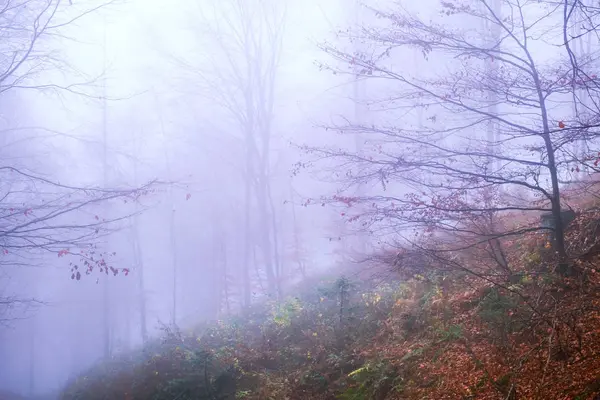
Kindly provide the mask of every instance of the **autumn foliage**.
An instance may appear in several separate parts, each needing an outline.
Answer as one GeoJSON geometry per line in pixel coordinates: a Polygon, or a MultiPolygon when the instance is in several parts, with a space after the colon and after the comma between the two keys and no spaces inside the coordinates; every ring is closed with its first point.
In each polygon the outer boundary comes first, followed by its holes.
{"type": "Polygon", "coordinates": [[[325,128],[364,143],[359,152],[353,146],[303,147],[312,162],[297,164],[297,170],[320,164],[330,169],[340,185],[335,194],[304,201],[303,206],[336,207],[339,219],[380,240],[380,249],[368,259],[379,279],[365,280],[364,271],[342,269],[341,278],[322,282],[305,281],[305,287],[282,301],[258,305],[244,313],[183,334],[173,327],[165,332],[165,343],[152,345],[157,357],[145,353],[112,360],[90,371],[66,389],[63,398],[192,399],[284,399],[288,400],[445,399],[595,399],[600,393],[600,231],[596,174],[599,166],[597,108],[576,97],[573,106],[587,105],[590,111],[565,120],[563,106],[574,92],[585,89],[590,97],[598,93],[597,78],[592,73],[593,62],[579,64],[562,36],[573,23],[569,9],[582,8],[581,3],[503,2],[515,15],[503,17],[484,1],[481,9],[466,1],[441,2],[441,26],[403,9],[371,10],[379,23],[338,32],[354,50],[326,42],[319,46],[331,59],[318,65],[325,71],[378,83],[382,98],[372,101],[393,118],[378,125],[348,120],[325,128]],[[422,54],[425,61],[448,62],[446,76],[412,74],[397,68],[401,48],[422,54]],[[559,49],[556,61],[538,57],[534,37],[559,49]],[[483,22],[500,33],[492,41],[471,27],[483,22]],[[359,186],[369,186],[370,193],[349,194],[359,186]],[[555,33],[545,29],[562,19],[555,33]],[[394,111],[408,109],[404,121],[394,111]],[[588,181],[578,178],[581,171],[587,172],[588,181]],[[567,210],[574,219],[562,220],[567,210]],[[551,216],[549,226],[540,218],[551,216]]]}
{"type": "Polygon", "coordinates": [[[85,373],[64,392],[63,399],[85,398],[172,399],[179,395],[184,399],[390,399],[592,399],[600,393],[600,245],[597,241],[600,212],[588,209],[581,211],[567,229],[567,242],[573,257],[573,271],[568,277],[556,270],[551,247],[547,246],[547,233],[534,231],[503,241],[503,248],[511,270],[509,274],[481,249],[471,248],[459,254],[462,269],[433,254],[419,254],[417,250],[383,252],[372,260],[371,280],[364,279],[364,266],[341,270],[351,278],[304,282],[294,295],[281,302],[258,305],[245,314],[208,324],[184,333],[173,327],[165,328],[163,340],[150,345],[142,352],[119,356],[85,373]]]}

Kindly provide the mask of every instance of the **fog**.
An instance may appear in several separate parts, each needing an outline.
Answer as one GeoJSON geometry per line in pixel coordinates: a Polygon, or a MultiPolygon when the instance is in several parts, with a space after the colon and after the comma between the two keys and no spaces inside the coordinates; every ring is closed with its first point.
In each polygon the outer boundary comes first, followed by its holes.
{"type": "MultiPolygon", "coordinates": [[[[420,130],[427,140],[469,148],[472,138],[486,138],[488,128],[464,130],[486,121],[465,117],[443,104],[406,92],[399,95],[389,79],[355,79],[352,69],[331,49],[375,55],[380,49],[346,39],[347,26],[384,27],[386,22],[351,0],[268,1],[264,0],[117,0],[0,0],[2,41],[0,93],[2,227],[0,265],[0,389],[28,396],[50,395],[97,361],[138,348],[161,332],[161,326],[173,324],[185,329],[234,314],[250,304],[283,298],[306,277],[361,258],[411,232],[415,220],[398,225],[379,219],[368,228],[345,217],[351,200],[334,202],[331,196],[363,196],[371,202],[391,203],[411,191],[415,181],[438,182],[436,175],[418,175],[432,164],[389,172],[387,161],[374,165],[365,163],[373,153],[394,158],[395,148],[409,149],[400,141],[370,139],[361,128],[356,135],[340,135],[331,131],[353,121],[365,127],[391,125],[420,130]],[[362,160],[332,157],[349,151],[359,154],[362,160]],[[466,133],[461,139],[449,135],[459,124],[466,133]],[[324,148],[336,149],[326,154],[313,150],[324,148]],[[27,28],[10,30],[11,24],[27,28]]],[[[423,81],[459,71],[465,66],[449,54],[433,53],[427,58],[419,48],[396,49],[388,70],[423,81]]],[[[504,103],[491,110],[515,126],[531,126],[532,116],[522,107],[528,100],[523,96],[523,104],[504,103]]],[[[437,2],[403,2],[405,8],[427,20],[442,22],[437,2]]],[[[517,142],[502,142],[498,151],[529,158],[531,138],[522,138],[517,142]]],[[[530,54],[538,60],[553,60],[553,37],[533,43],[530,54]]],[[[566,119],[572,109],[568,92],[549,106],[564,110],[556,119],[566,119]]],[[[486,99],[483,85],[478,94],[466,93],[468,100],[486,99]]],[[[367,2],[383,11],[395,1],[367,2]]],[[[463,27],[467,20],[453,19],[448,29],[463,27]]],[[[414,149],[413,155],[423,161],[432,154],[414,149]]],[[[551,29],[553,19],[545,19],[539,31],[551,29]]],[[[546,172],[538,172],[535,181],[548,179],[546,172]]],[[[520,50],[505,44],[506,54],[520,50]]],[[[505,166],[504,176],[518,173],[505,166]]]]}
{"type": "MultiPolygon", "coordinates": [[[[21,72],[28,89],[13,87],[2,92],[3,164],[57,183],[84,188],[136,188],[149,183],[148,190],[74,211],[67,217],[80,224],[107,220],[105,234],[36,245],[25,251],[11,249],[3,256],[1,298],[12,303],[1,309],[0,388],[25,395],[37,395],[59,390],[70,378],[105,356],[140,346],[145,338],[158,335],[161,322],[189,326],[236,311],[250,295],[253,302],[274,295],[274,281],[281,292],[308,271],[324,268],[338,258],[330,241],[332,225],[341,225],[333,211],[303,207],[305,199],[323,194],[323,184],[303,174],[293,179],[294,164],[302,160],[300,145],[323,136],[314,124],[350,107],[344,80],[333,82],[330,75],[319,73],[314,61],[321,56],[315,42],[332,35],[334,29],[348,18],[341,3],[332,2],[274,3],[227,1],[129,1],[106,4],[75,0],[72,4],[58,4],[54,24],[66,23],[57,33],[41,38],[37,53],[54,57],[36,71],[21,72]],[[99,272],[100,265],[89,275],[84,274],[79,252],[93,242],[98,254],[106,255],[108,268],[128,269],[128,275],[99,272]],[[245,169],[246,129],[267,132],[255,140],[260,160],[252,178],[245,169]],[[247,181],[258,178],[259,193],[245,193],[247,181]],[[244,294],[243,269],[248,270],[251,292],[244,294]],[[244,103],[245,85],[254,85],[250,104],[244,103]],[[78,264],[83,277],[71,280],[71,266],[78,264]],[[259,76],[243,81],[252,62],[259,76]],[[246,118],[261,118],[248,128],[243,125],[246,118]],[[256,198],[245,206],[245,196],[256,198]]],[[[64,195],[50,185],[39,194],[32,189],[23,204],[64,195]]],[[[54,2],[30,1],[33,10],[54,2]]],[[[8,1],[7,6],[22,7],[18,1],[8,1]]],[[[37,184],[24,180],[24,188],[37,184]]]]}

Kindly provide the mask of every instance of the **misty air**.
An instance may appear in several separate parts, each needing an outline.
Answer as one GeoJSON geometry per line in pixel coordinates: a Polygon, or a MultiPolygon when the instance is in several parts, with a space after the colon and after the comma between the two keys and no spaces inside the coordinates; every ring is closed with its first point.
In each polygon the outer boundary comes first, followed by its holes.
{"type": "Polygon", "coordinates": [[[454,400],[600,400],[600,174],[600,5],[585,0],[0,0],[0,400],[454,400]]]}

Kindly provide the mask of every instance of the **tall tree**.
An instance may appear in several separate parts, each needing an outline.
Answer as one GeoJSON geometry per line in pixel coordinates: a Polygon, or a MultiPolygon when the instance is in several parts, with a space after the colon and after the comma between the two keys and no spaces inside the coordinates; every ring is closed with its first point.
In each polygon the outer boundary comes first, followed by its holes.
{"type": "MultiPolygon", "coordinates": [[[[147,317],[147,309],[146,288],[144,276],[144,264],[143,251],[140,234],[140,205],[136,201],[135,206],[135,214],[131,222],[131,233],[133,252],[133,264],[136,272],[137,278],[138,299],[140,331],[140,336],[143,344],[146,344],[148,340],[147,317]]],[[[133,158],[133,165],[134,185],[139,185],[139,180],[138,172],[139,170],[139,162],[137,158],[133,158]]],[[[137,155],[141,153],[138,138],[134,135],[134,146],[137,155]]]]}
{"type": "MultiPolygon", "coordinates": [[[[151,189],[149,184],[138,188],[117,188],[72,184],[60,181],[47,172],[50,168],[46,165],[44,170],[31,163],[18,162],[14,159],[4,157],[0,167],[1,182],[0,187],[0,251],[2,255],[1,268],[6,272],[8,267],[36,265],[46,253],[65,257],[65,266],[70,265],[72,279],[78,280],[96,270],[106,275],[118,273],[129,270],[109,265],[106,251],[97,251],[98,242],[118,229],[121,221],[129,214],[128,209],[112,217],[102,214],[99,206],[112,202],[134,199],[151,189]]],[[[87,89],[92,89],[87,82],[60,84],[56,81],[44,81],[44,73],[59,70],[67,76],[70,71],[68,63],[60,58],[56,38],[68,39],[68,29],[112,2],[92,1],[73,5],[63,0],[6,0],[0,3],[0,54],[0,95],[4,97],[27,90],[67,92],[85,95],[87,89]]],[[[27,300],[10,296],[0,300],[0,314],[6,315],[5,311],[27,300]]],[[[3,128],[5,132],[22,130],[9,120],[3,128]]],[[[1,111],[4,120],[8,110],[4,107],[1,111]]],[[[6,147],[15,144],[5,142],[6,147]]]]}
{"type": "MultiPolygon", "coordinates": [[[[236,126],[243,149],[243,165],[239,165],[243,172],[244,222],[244,263],[242,273],[244,285],[244,304],[249,305],[251,298],[251,260],[255,244],[260,250],[260,262],[264,267],[271,295],[278,295],[280,287],[277,277],[277,266],[280,262],[277,246],[277,230],[272,228],[276,223],[271,200],[271,160],[276,80],[282,48],[285,8],[282,2],[256,0],[250,1],[228,0],[224,2],[211,2],[199,6],[199,19],[203,21],[197,33],[200,42],[208,39],[207,45],[217,47],[210,57],[203,61],[195,61],[188,58],[175,58],[178,65],[192,74],[186,77],[186,86],[191,82],[200,94],[208,97],[236,126]],[[258,231],[258,236],[253,238],[252,231],[258,231]]],[[[197,17],[194,22],[197,27],[197,17]]]]}
{"type": "Polygon", "coordinates": [[[65,72],[75,72],[64,59],[60,59],[57,54],[57,49],[50,48],[53,39],[59,37],[68,38],[67,30],[76,23],[114,2],[109,0],[89,1],[74,4],[70,1],[60,0],[4,0],[0,5],[0,35],[1,39],[0,64],[0,94],[15,89],[49,90],[56,91],[68,91],[73,93],[88,94],[89,82],[72,82],[67,85],[62,85],[57,82],[39,82],[39,74],[59,68],[65,72]]]}
{"type": "MultiPolygon", "coordinates": [[[[100,127],[102,138],[102,181],[103,187],[108,187],[109,181],[108,151],[109,141],[109,118],[108,114],[109,108],[107,100],[108,89],[106,77],[104,77],[102,84],[102,90],[101,127],[100,127]]],[[[111,315],[110,292],[108,276],[105,275],[103,283],[103,341],[104,357],[107,358],[111,356],[111,315]]],[[[106,70],[108,54],[108,42],[107,38],[108,34],[108,25],[105,17],[103,20],[103,41],[102,45],[103,53],[103,69],[106,70]]],[[[103,213],[108,214],[109,209],[105,203],[103,213]]]]}
{"type": "MultiPolygon", "coordinates": [[[[597,48],[597,24],[600,17],[600,7],[590,1],[577,1],[563,0],[562,5],[563,13],[562,17],[563,39],[571,67],[571,76],[566,79],[572,86],[572,95],[573,117],[577,125],[594,125],[597,121],[600,111],[598,99],[598,92],[600,82],[596,79],[598,71],[598,65],[597,58],[594,53],[597,48]]],[[[580,180],[595,169],[585,164],[596,160],[587,156],[590,151],[586,138],[584,138],[571,144],[572,157],[585,165],[581,168],[579,176],[580,180]]]]}
{"type": "MultiPolygon", "coordinates": [[[[362,155],[350,148],[306,148],[318,159],[336,160],[345,171],[343,178],[347,189],[367,182],[380,185],[380,193],[360,196],[341,191],[328,200],[350,207],[357,204],[368,205],[367,209],[359,213],[345,212],[345,218],[380,233],[403,237],[405,241],[414,242],[413,229],[427,233],[427,248],[447,251],[474,246],[493,246],[494,239],[550,229],[554,232],[554,247],[560,265],[568,262],[562,216],[561,179],[568,180],[572,169],[578,169],[582,161],[573,156],[566,145],[586,140],[589,146],[597,146],[598,135],[595,120],[569,119],[570,108],[563,106],[576,86],[585,83],[572,80],[575,70],[569,60],[569,51],[562,34],[565,8],[562,4],[503,0],[496,7],[489,0],[441,2],[440,13],[430,21],[398,4],[390,9],[364,8],[381,21],[371,26],[356,26],[339,34],[344,39],[363,42],[368,51],[345,51],[340,44],[323,43],[320,48],[342,64],[326,63],[321,66],[337,74],[347,74],[349,64],[353,73],[380,86],[380,96],[372,103],[389,114],[373,124],[345,123],[327,127],[346,135],[362,135],[367,145],[362,155]],[[554,222],[550,228],[535,221],[529,225],[489,223],[498,215],[518,212],[531,216],[550,211],[554,222]],[[397,62],[419,51],[426,61],[413,71],[397,62]],[[487,32],[477,33],[467,27],[480,25],[483,20],[498,40],[490,41],[487,32]],[[418,110],[427,116],[423,125],[415,122],[418,110]],[[495,135],[482,135],[492,123],[495,135]],[[497,10],[511,10],[505,18],[497,10]],[[444,72],[434,67],[445,64],[444,72]]],[[[495,258],[505,268],[510,268],[500,256],[495,258]]]]}

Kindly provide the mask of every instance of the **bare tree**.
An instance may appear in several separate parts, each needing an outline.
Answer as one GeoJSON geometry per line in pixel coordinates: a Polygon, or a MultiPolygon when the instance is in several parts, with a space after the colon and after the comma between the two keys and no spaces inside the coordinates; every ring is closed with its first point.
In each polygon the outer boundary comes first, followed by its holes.
{"type": "Polygon", "coordinates": [[[101,204],[112,201],[134,200],[151,190],[151,183],[138,188],[110,189],[74,186],[63,184],[41,176],[35,176],[11,167],[0,167],[0,172],[3,176],[1,204],[0,244],[5,255],[19,254],[19,259],[26,260],[28,255],[33,255],[38,252],[53,252],[60,256],[72,254],[79,255],[75,249],[93,245],[97,239],[109,234],[119,227],[117,223],[127,218],[131,214],[126,212],[119,216],[107,219],[97,213],[101,204]],[[20,255],[21,251],[27,251],[27,255],[20,255]]]}
{"type": "MultiPolygon", "coordinates": [[[[597,50],[598,34],[597,28],[600,21],[600,8],[593,2],[582,0],[571,1],[565,0],[562,2],[563,8],[562,34],[565,47],[571,67],[570,76],[564,80],[572,86],[572,93],[573,119],[576,125],[584,126],[597,124],[600,111],[598,98],[599,82],[597,78],[599,64],[595,54],[597,50]]],[[[590,172],[595,172],[597,166],[596,157],[588,157],[591,150],[587,137],[582,138],[571,145],[571,156],[584,165],[579,168],[579,182],[590,172]],[[594,163],[593,169],[587,164],[594,163]]]]}
{"type": "MultiPolygon", "coordinates": [[[[95,187],[61,182],[49,174],[37,172],[42,169],[27,160],[3,156],[0,171],[2,182],[0,186],[0,243],[2,254],[0,268],[5,272],[10,269],[43,264],[45,257],[52,253],[65,258],[65,266],[71,266],[71,279],[78,280],[97,269],[105,275],[129,274],[129,269],[113,265],[109,261],[110,249],[98,250],[98,245],[108,236],[121,227],[126,218],[137,212],[129,207],[142,195],[152,190],[152,183],[135,188],[121,188],[95,187]],[[120,209],[113,217],[102,212],[102,205],[116,203],[120,209]]],[[[24,90],[51,91],[56,94],[67,92],[91,97],[89,90],[96,91],[92,80],[82,77],[80,82],[63,83],[56,80],[47,80],[46,73],[61,72],[61,77],[78,78],[84,75],[72,67],[60,53],[59,46],[72,38],[72,29],[89,16],[116,2],[109,0],[75,2],[60,0],[5,0],[0,3],[0,95],[8,101],[18,98],[17,94],[24,90]]],[[[12,144],[30,141],[38,136],[28,134],[32,129],[18,126],[9,118],[15,106],[10,104],[0,110],[4,121],[3,134],[11,132],[12,144]]],[[[0,313],[15,319],[14,309],[41,303],[36,300],[17,297],[7,293],[0,300],[0,313]]],[[[49,135],[55,133],[42,127],[33,130],[42,130],[49,135]]]]}
{"type": "Polygon", "coordinates": [[[349,120],[329,127],[345,135],[362,135],[367,145],[362,154],[343,148],[305,148],[318,160],[335,160],[344,174],[339,174],[344,186],[330,201],[345,205],[364,204],[370,207],[358,216],[348,212],[346,218],[382,235],[391,234],[414,243],[413,231],[421,231],[427,238],[420,237],[420,245],[445,251],[481,246],[503,267],[508,269],[498,239],[536,231],[552,230],[557,258],[563,267],[569,260],[565,245],[560,182],[567,181],[584,160],[577,158],[566,146],[584,140],[591,148],[584,158],[589,161],[597,142],[597,117],[583,121],[569,116],[568,100],[578,82],[573,82],[574,67],[569,61],[569,47],[562,41],[563,4],[503,0],[499,6],[511,12],[503,18],[487,0],[441,2],[440,15],[428,22],[407,10],[399,3],[391,9],[364,8],[379,18],[382,24],[356,27],[339,34],[342,39],[364,42],[366,50],[348,52],[331,43],[322,43],[321,48],[342,65],[325,63],[320,66],[336,74],[354,74],[356,79],[367,79],[381,86],[381,96],[370,103],[373,110],[386,112],[389,118],[382,117],[379,124],[363,125],[349,120]],[[400,63],[415,51],[420,52],[434,73],[422,68],[412,73],[400,63]],[[361,196],[348,195],[350,188],[363,183],[379,184],[381,191],[361,196]],[[467,26],[481,26],[480,20],[491,26],[498,40],[490,43],[489,34],[471,31],[467,26]],[[548,211],[553,217],[553,226],[542,226],[538,220],[523,222],[548,211]],[[497,216],[523,214],[519,222],[496,224],[497,216]],[[414,122],[418,110],[426,115],[425,121],[417,126],[414,122]],[[494,124],[495,136],[483,135],[490,124],[494,124]],[[444,64],[444,72],[434,66],[444,64]]]}
{"type": "MultiPolygon", "coordinates": [[[[140,211],[138,204],[136,203],[135,215],[131,223],[131,233],[133,252],[133,263],[137,276],[138,296],[138,300],[140,323],[140,336],[143,344],[146,344],[148,340],[147,315],[147,309],[146,288],[144,276],[144,268],[143,249],[141,241],[139,229],[140,223],[139,217],[140,211]]],[[[134,184],[137,185],[139,180],[138,174],[139,164],[138,159],[133,159],[133,166],[134,184]]],[[[134,146],[137,152],[140,148],[138,143],[137,136],[134,136],[134,146]]]]}
{"type": "Polygon", "coordinates": [[[295,200],[295,194],[293,186],[290,183],[290,203],[292,216],[293,234],[292,232],[293,242],[288,250],[288,258],[297,264],[297,271],[304,280],[307,275],[306,270],[307,268],[306,251],[302,244],[302,232],[297,219],[297,216],[295,200]]]}
{"type": "Polygon", "coordinates": [[[0,3],[0,94],[15,89],[51,90],[57,92],[66,91],[77,94],[90,95],[88,90],[93,80],[83,77],[82,81],[63,84],[56,82],[39,82],[39,76],[47,71],[60,70],[81,76],[80,72],[70,66],[66,59],[62,57],[57,49],[51,47],[59,39],[69,39],[68,28],[75,25],[89,15],[115,2],[111,0],[101,1],[74,2],[62,0],[5,0],[0,3]]]}
{"type": "MultiPolygon", "coordinates": [[[[204,22],[196,33],[200,43],[210,38],[209,45],[217,46],[216,51],[203,63],[184,58],[175,58],[176,64],[191,74],[185,77],[187,87],[192,82],[194,94],[208,97],[236,125],[243,150],[243,164],[239,165],[244,183],[244,232],[245,236],[243,273],[244,291],[244,303],[249,306],[251,298],[250,262],[255,244],[260,248],[260,262],[264,267],[271,295],[279,294],[278,267],[280,261],[278,252],[277,225],[271,194],[271,145],[273,134],[273,112],[277,72],[281,51],[285,13],[279,2],[229,0],[222,2],[200,5],[199,15],[204,22]],[[254,224],[258,225],[259,236],[253,239],[254,224]]],[[[198,26],[196,16],[193,25],[198,26]]]]}
{"type": "MultiPolygon", "coordinates": [[[[110,253],[97,251],[97,243],[121,227],[121,223],[132,213],[126,209],[118,216],[109,219],[102,215],[100,206],[105,203],[129,201],[134,202],[142,195],[152,190],[152,183],[138,188],[109,189],[94,187],[83,187],[64,184],[10,167],[0,167],[2,177],[0,211],[0,249],[2,257],[0,266],[5,270],[41,264],[46,254],[54,254],[65,259],[65,267],[71,267],[71,279],[79,280],[97,270],[105,275],[129,274],[129,269],[110,264],[110,253]]],[[[25,299],[17,297],[3,297],[0,302],[0,313],[7,313],[11,308],[42,304],[35,299],[25,299]]],[[[15,318],[14,314],[9,314],[10,318],[15,318]]]]}

